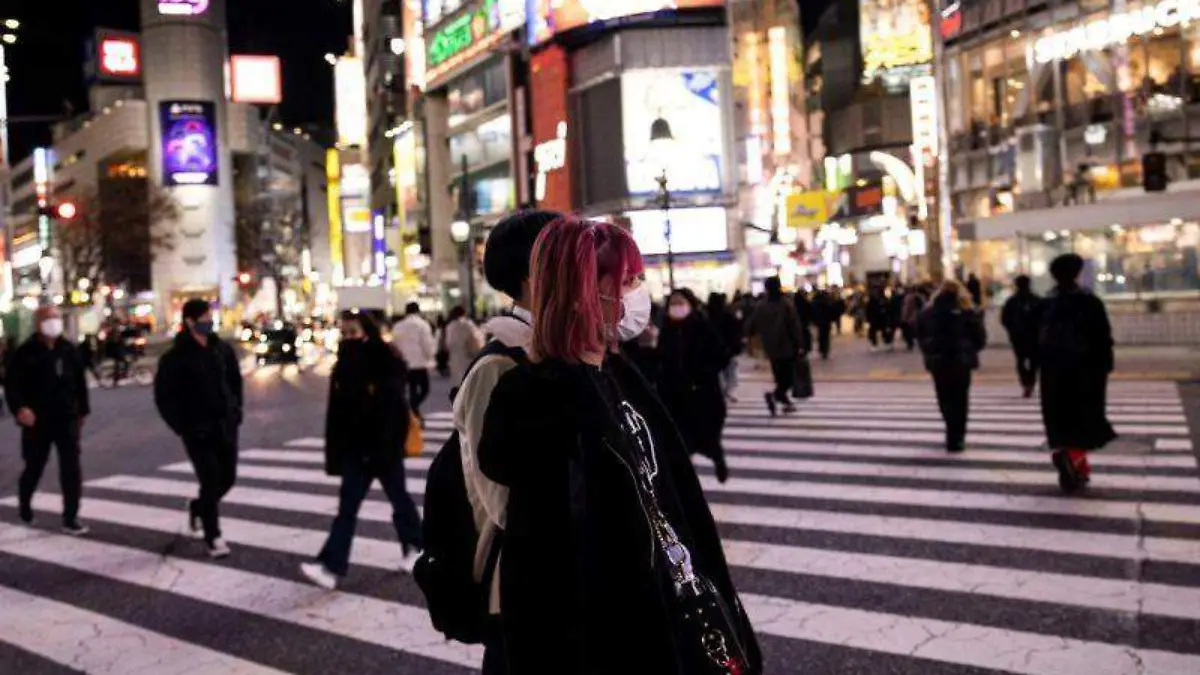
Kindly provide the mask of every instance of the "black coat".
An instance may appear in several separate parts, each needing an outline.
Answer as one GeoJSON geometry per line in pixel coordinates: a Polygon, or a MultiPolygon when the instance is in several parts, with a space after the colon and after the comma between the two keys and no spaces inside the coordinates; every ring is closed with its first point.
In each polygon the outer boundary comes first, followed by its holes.
{"type": "Polygon", "coordinates": [[[59,338],[49,347],[39,336],[34,335],[21,345],[12,356],[7,367],[5,386],[7,403],[14,416],[21,408],[29,408],[35,413],[38,425],[71,421],[90,414],[90,404],[84,368],[76,350],[67,340],[59,338]]]}
{"type": "Polygon", "coordinates": [[[729,362],[730,356],[709,324],[700,316],[694,313],[680,322],[668,318],[664,323],[658,341],[658,392],[669,413],[675,420],[689,450],[714,459],[723,455],[721,448],[721,437],[727,414],[726,404],[719,378],[721,372],[729,362]]]}
{"type": "Polygon", "coordinates": [[[1002,308],[1001,321],[1008,334],[1011,345],[1016,351],[1024,353],[1036,353],[1039,341],[1041,317],[1044,310],[1044,301],[1033,292],[1018,292],[1008,299],[1002,308]]]}
{"type": "Polygon", "coordinates": [[[812,302],[812,307],[813,319],[818,328],[829,327],[840,318],[841,313],[844,312],[844,305],[840,308],[827,291],[820,291],[815,296],[812,302]]]}
{"type": "Polygon", "coordinates": [[[1116,434],[1106,415],[1106,393],[1108,377],[1114,366],[1114,344],[1109,321],[1103,302],[1092,294],[1077,288],[1057,290],[1046,299],[1042,315],[1039,351],[1041,358],[1041,405],[1049,446],[1056,449],[1094,450],[1103,447],[1116,438],[1116,434]]]}
{"type": "Polygon", "coordinates": [[[333,476],[341,476],[348,462],[361,462],[372,475],[381,475],[391,470],[397,462],[402,461],[409,422],[409,409],[403,386],[405,371],[403,363],[386,343],[374,339],[359,343],[344,342],[332,373],[326,421],[325,443],[326,473],[333,476]]]}
{"type": "MultiPolygon", "coordinates": [[[[517,367],[503,376],[491,397],[478,453],[479,467],[489,478],[510,488],[504,546],[500,564],[501,614],[510,672],[526,675],[684,675],[672,637],[675,617],[668,608],[667,585],[628,460],[608,439],[621,432],[601,389],[606,379],[599,369],[553,361],[517,367]]],[[[689,456],[667,412],[635,370],[621,357],[611,356],[605,370],[619,384],[626,400],[644,417],[653,438],[659,473],[655,483],[659,500],[700,573],[712,580],[738,617],[742,640],[753,659],[748,675],[761,673],[761,659],[753,632],[734,591],[717,530],[689,456]]]]}
{"type": "Polygon", "coordinates": [[[921,313],[917,321],[917,334],[927,370],[932,372],[944,369],[955,369],[964,368],[973,370],[979,367],[979,352],[986,344],[986,332],[980,316],[977,312],[961,307],[955,293],[942,293],[935,297],[930,306],[921,313]]]}
{"type": "Polygon", "coordinates": [[[160,359],[155,379],[155,402],[162,418],[177,435],[188,437],[203,437],[214,434],[231,435],[242,420],[243,402],[243,382],[237,356],[230,346],[215,335],[209,335],[206,346],[201,346],[189,332],[181,331],[176,337],[172,346],[160,359]]]}
{"type": "Polygon", "coordinates": [[[740,355],[744,350],[745,342],[743,325],[731,310],[727,309],[710,316],[708,320],[730,357],[740,355]]]}
{"type": "Polygon", "coordinates": [[[885,328],[888,324],[889,316],[890,312],[888,299],[881,293],[873,293],[867,297],[865,315],[868,324],[876,327],[885,328]]]}

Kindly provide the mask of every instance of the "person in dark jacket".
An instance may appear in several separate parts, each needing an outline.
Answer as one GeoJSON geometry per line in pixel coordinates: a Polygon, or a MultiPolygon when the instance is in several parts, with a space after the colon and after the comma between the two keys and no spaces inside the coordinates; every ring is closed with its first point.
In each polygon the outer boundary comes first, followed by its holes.
{"type": "Polygon", "coordinates": [[[1015,278],[1015,293],[1004,304],[1001,316],[1002,324],[1006,330],[1014,353],[1019,380],[1023,388],[1024,398],[1031,398],[1037,382],[1038,360],[1038,343],[1043,300],[1031,291],[1031,279],[1023,274],[1015,278]]]}
{"type": "Polygon", "coordinates": [[[831,347],[831,334],[833,326],[840,320],[840,312],[837,303],[826,289],[820,289],[815,295],[812,302],[813,321],[816,327],[818,352],[823,360],[827,360],[829,356],[831,347]]]}
{"type": "Polygon", "coordinates": [[[907,334],[902,319],[906,296],[905,290],[901,283],[897,280],[891,289],[887,304],[888,316],[887,327],[884,333],[884,340],[889,350],[894,350],[896,333],[900,331],[903,339],[907,334]]]}
{"type": "Polygon", "coordinates": [[[1046,299],[1041,318],[1038,350],[1041,367],[1041,406],[1049,447],[1053,450],[1052,460],[1059,472],[1059,484],[1065,492],[1072,492],[1086,485],[1091,479],[1087,453],[1105,446],[1117,436],[1106,415],[1106,394],[1109,375],[1114,367],[1114,343],[1107,313],[1102,301],[1078,285],[1084,265],[1083,259],[1074,254],[1066,254],[1055,259],[1049,268],[1057,286],[1046,299]]]}
{"type": "Polygon", "coordinates": [[[638,288],[642,264],[634,240],[617,226],[568,218],[546,227],[534,252],[532,311],[535,317],[529,364],[517,366],[500,378],[487,411],[477,459],[484,474],[509,489],[504,545],[499,565],[501,620],[510,673],[524,675],[583,675],[617,673],[652,675],[715,672],[762,673],[761,657],[753,630],[734,590],[718,533],[681,436],[651,388],[616,350],[612,337],[624,314],[624,297],[638,288]],[[734,665],[719,671],[689,620],[695,602],[719,603],[729,609],[730,621],[715,613],[709,615],[734,665]]]}
{"type": "Polygon", "coordinates": [[[774,417],[778,405],[782,404],[785,414],[796,411],[788,393],[794,385],[797,361],[802,347],[802,326],[793,304],[784,300],[780,277],[771,277],[765,280],[765,297],[756,307],[747,324],[748,337],[759,336],[764,351],[771,364],[775,388],[773,392],[769,392],[763,395],[769,412],[774,417]]]}
{"type": "Polygon", "coordinates": [[[713,461],[718,480],[723,483],[728,479],[728,472],[721,438],[727,414],[725,399],[721,389],[720,376],[732,357],[728,349],[688,295],[677,289],[668,297],[667,314],[659,337],[658,348],[660,365],[658,391],[667,409],[678,425],[689,450],[701,454],[713,461]]]}
{"type": "Polygon", "coordinates": [[[812,305],[807,293],[802,289],[797,289],[793,296],[793,301],[801,326],[801,350],[807,354],[812,351],[812,328],[814,321],[812,305]]]}
{"type": "Polygon", "coordinates": [[[19,479],[18,502],[19,516],[27,525],[33,522],[32,499],[50,456],[51,446],[57,448],[60,488],[63,495],[62,529],[65,533],[78,536],[88,533],[88,529],[78,519],[82,488],[80,457],[80,436],[85,419],[91,412],[84,368],[75,349],[63,336],[63,321],[56,307],[46,306],[38,309],[35,315],[37,331],[11,355],[5,379],[7,403],[22,431],[21,448],[24,467],[19,479]]]}
{"type": "Polygon", "coordinates": [[[231,347],[215,334],[213,316],[208,302],[202,299],[191,299],[182,307],[182,326],[171,347],[160,360],[155,379],[155,402],[162,418],[173,432],[181,437],[199,483],[198,497],[188,502],[187,529],[192,537],[203,537],[211,558],[224,558],[231,552],[222,536],[219,524],[219,504],[236,482],[238,431],[243,415],[243,383],[237,356],[231,347]]]}
{"type": "Polygon", "coordinates": [[[982,311],[983,307],[983,287],[981,282],[974,273],[969,273],[966,284],[966,288],[973,303],[976,309],[982,311]]]}
{"type": "Polygon", "coordinates": [[[742,321],[735,314],[735,309],[727,305],[726,294],[713,292],[709,296],[707,306],[707,319],[728,356],[728,362],[720,375],[721,389],[724,396],[729,402],[738,402],[735,393],[738,383],[738,365],[737,358],[744,350],[745,341],[742,321]]]}
{"type": "Polygon", "coordinates": [[[889,318],[890,310],[888,300],[885,296],[882,288],[874,285],[869,292],[865,304],[865,314],[868,327],[868,339],[874,352],[883,343],[888,344],[887,334],[889,329],[889,318]]]}
{"type": "Polygon", "coordinates": [[[944,283],[938,294],[918,319],[918,337],[926,367],[933,379],[939,407],[946,425],[946,450],[952,453],[962,452],[965,447],[972,371],[979,367],[979,352],[986,345],[986,334],[981,318],[974,308],[963,286],[956,281],[951,280],[944,283]]]}
{"type": "Polygon", "coordinates": [[[373,482],[379,481],[393,509],[392,523],[401,546],[401,569],[410,573],[423,548],[420,516],[407,488],[403,462],[405,442],[410,422],[409,409],[404,393],[405,373],[403,363],[381,337],[379,328],[368,315],[346,311],[341,318],[341,339],[337,361],[331,376],[325,435],[325,470],[328,475],[341,478],[338,512],[332,524],[330,533],[315,562],[301,564],[301,571],[310,581],[331,591],[348,572],[350,554],[360,508],[373,482]]]}

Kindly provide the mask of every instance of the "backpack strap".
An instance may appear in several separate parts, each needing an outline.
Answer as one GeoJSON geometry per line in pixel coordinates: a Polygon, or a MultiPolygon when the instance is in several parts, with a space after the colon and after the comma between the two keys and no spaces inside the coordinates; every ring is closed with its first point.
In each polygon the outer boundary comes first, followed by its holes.
{"type": "MultiPolygon", "coordinates": [[[[504,356],[514,361],[519,365],[525,365],[529,363],[528,355],[521,346],[511,347],[496,339],[491,339],[483,348],[472,361],[464,374],[463,381],[467,378],[479,362],[487,356],[504,356]]],[[[453,408],[457,394],[461,387],[461,381],[457,386],[453,387],[449,394],[450,403],[453,408]]]]}

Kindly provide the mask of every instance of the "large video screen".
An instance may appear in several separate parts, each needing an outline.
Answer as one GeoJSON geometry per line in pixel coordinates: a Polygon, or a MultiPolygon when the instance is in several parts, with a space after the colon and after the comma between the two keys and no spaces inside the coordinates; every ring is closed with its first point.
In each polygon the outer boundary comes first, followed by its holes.
{"type": "Polygon", "coordinates": [[[721,192],[725,145],[720,88],[716,69],[655,69],[628,71],[622,77],[622,112],[624,151],[628,186],[632,195],[643,195],[659,191],[657,180],[665,165],[670,190],[674,193],[721,192]],[[669,124],[674,142],[668,146],[667,157],[651,146],[651,126],[659,117],[669,124]]]}
{"type": "Polygon", "coordinates": [[[215,107],[211,101],[165,101],[160,103],[160,114],[162,139],[163,176],[164,184],[169,186],[188,185],[218,185],[218,152],[215,107]]]}
{"type": "Polygon", "coordinates": [[[928,74],[933,57],[933,45],[929,3],[925,0],[860,0],[860,22],[863,59],[863,81],[869,83],[880,79],[890,90],[906,90],[913,77],[928,74]]]}
{"type": "Polygon", "coordinates": [[[724,6],[724,0],[530,0],[529,23],[529,40],[531,44],[538,44],[551,38],[555,35],[587,24],[664,11],[717,7],[724,6]]]}

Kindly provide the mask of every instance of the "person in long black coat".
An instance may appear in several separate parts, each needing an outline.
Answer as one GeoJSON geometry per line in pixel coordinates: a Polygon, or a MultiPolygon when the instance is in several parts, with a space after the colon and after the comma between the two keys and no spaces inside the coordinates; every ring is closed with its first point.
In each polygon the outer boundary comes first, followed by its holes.
{"type": "Polygon", "coordinates": [[[722,391],[728,401],[737,402],[735,393],[738,383],[737,357],[745,350],[745,341],[743,323],[735,313],[735,309],[728,306],[725,294],[713,292],[709,296],[707,306],[707,318],[729,356],[728,362],[721,375],[722,391]]]}
{"type": "Polygon", "coordinates": [[[1004,304],[1001,315],[1002,324],[1007,331],[1016,362],[1016,367],[1025,398],[1031,398],[1037,383],[1038,359],[1038,344],[1042,312],[1044,305],[1043,300],[1032,292],[1030,277],[1021,274],[1015,280],[1015,292],[1004,304]]]}
{"type": "Polygon", "coordinates": [[[723,482],[729,478],[721,438],[727,414],[727,409],[720,382],[720,375],[730,360],[730,353],[699,309],[685,293],[677,289],[668,297],[667,312],[659,338],[658,347],[659,374],[658,391],[668,411],[677,423],[689,450],[703,455],[713,461],[718,479],[723,482]]]}
{"type": "Polygon", "coordinates": [[[986,334],[981,317],[975,309],[965,288],[956,281],[950,280],[945,283],[930,305],[919,317],[917,327],[918,337],[926,367],[933,379],[939,406],[946,425],[946,448],[948,452],[956,453],[964,451],[969,407],[969,393],[973,372],[980,366],[978,353],[986,345],[986,334]]]}
{"type": "Polygon", "coordinates": [[[1052,460],[1059,472],[1059,482],[1064,491],[1072,492],[1086,485],[1091,478],[1087,452],[1102,448],[1117,437],[1106,415],[1106,394],[1109,375],[1114,367],[1114,342],[1104,302],[1080,286],[1078,280],[1084,266],[1083,259],[1074,254],[1066,254],[1055,259],[1049,268],[1057,287],[1047,296],[1042,312],[1039,352],[1041,367],[1041,406],[1049,447],[1053,450],[1052,460]]]}
{"type": "Polygon", "coordinates": [[[873,287],[870,291],[865,304],[865,315],[868,326],[868,338],[873,350],[880,346],[881,341],[886,343],[889,324],[890,307],[888,300],[885,296],[882,287],[873,287]]]}
{"type": "Polygon", "coordinates": [[[410,423],[409,408],[404,395],[405,375],[403,362],[381,338],[379,329],[367,315],[347,312],[342,318],[342,333],[338,356],[331,378],[326,425],[325,468],[327,475],[340,477],[339,506],[328,539],[314,562],[301,565],[301,572],[317,585],[332,590],[348,571],[350,554],[359,510],[373,482],[378,480],[393,508],[392,522],[401,546],[400,569],[410,572],[423,547],[421,521],[415,505],[407,490],[403,461],[405,441],[410,423]]]}

